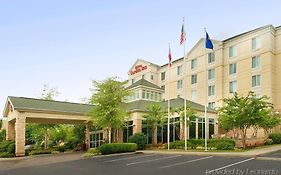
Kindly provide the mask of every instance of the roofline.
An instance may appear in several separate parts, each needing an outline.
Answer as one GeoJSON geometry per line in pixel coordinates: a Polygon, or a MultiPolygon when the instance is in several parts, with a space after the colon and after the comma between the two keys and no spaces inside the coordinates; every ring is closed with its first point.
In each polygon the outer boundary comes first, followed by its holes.
{"type": "Polygon", "coordinates": [[[37,113],[48,112],[58,114],[68,114],[79,115],[86,116],[87,113],[73,112],[64,111],[54,110],[37,109],[34,108],[16,108],[14,109],[20,112],[39,112],[37,113]]]}
{"type": "Polygon", "coordinates": [[[8,96],[8,98],[12,97],[17,98],[22,98],[26,99],[37,100],[51,102],[67,103],[70,104],[83,105],[90,106],[94,106],[94,105],[82,103],[72,102],[63,101],[53,100],[49,100],[37,98],[23,97],[12,96],[8,96]]]}
{"type": "Polygon", "coordinates": [[[257,31],[271,27],[275,28],[274,27],[274,26],[270,24],[268,25],[267,25],[253,29],[239,34],[233,36],[223,40],[223,42],[226,42],[233,39],[247,34],[253,32],[257,31]]]}

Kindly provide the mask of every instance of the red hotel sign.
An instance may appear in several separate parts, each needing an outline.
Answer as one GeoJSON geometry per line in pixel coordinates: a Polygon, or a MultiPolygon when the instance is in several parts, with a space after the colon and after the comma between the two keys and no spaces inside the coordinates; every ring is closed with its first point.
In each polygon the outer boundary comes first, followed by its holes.
{"type": "Polygon", "coordinates": [[[146,64],[145,66],[141,65],[136,65],[133,70],[130,71],[130,75],[133,75],[137,73],[147,69],[147,68],[146,64]]]}

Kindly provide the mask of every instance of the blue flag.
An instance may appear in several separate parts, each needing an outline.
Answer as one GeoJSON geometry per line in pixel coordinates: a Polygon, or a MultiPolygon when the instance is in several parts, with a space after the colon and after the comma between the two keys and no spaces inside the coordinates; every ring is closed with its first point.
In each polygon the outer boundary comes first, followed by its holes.
{"type": "Polygon", "coordinates": [[[212,41],[211,41],[209,36],[207,32],[206,31],[206,36],[205,47],[209,49],[213,49],[213,45],[212,41]]]}

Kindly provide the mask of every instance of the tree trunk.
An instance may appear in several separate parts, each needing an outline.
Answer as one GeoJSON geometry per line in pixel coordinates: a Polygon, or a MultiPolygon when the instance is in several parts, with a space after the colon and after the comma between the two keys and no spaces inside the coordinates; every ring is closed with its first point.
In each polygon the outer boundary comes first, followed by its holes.
{"type": "Polygon", "coordinates": [[[153,126],[152,129],[151,134],[152,132],[152,145],[156,145],[157,143],[157,132],[156,131],[157,127],[153,126]]]}
{"type": "Polygon", "coordinates": [[[47,150],[49,149],[49,130],[48,127],[45,131],[44,138],[44,149],[47,150]]]}
{"type": "Polygon", "coordinates": [[[243,148],[246,148],[247,144],[246,146],[246,139],[247,129],[248,128],[242,130],[242,144],[243,148]]]}
{"type": "Polygon", "coordinates": [[[111,138],[112,128],[110,126],[108,129],[108,143],[111,143],[111,138]]]}

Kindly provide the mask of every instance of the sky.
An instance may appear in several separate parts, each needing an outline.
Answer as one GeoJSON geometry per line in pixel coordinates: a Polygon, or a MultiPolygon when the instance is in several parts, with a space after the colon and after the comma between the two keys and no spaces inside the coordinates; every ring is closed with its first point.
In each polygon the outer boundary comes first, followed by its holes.
{"type": "Polygon", "coordinates": [[[210,1],[170,0],[141,0],[137,1],[127,0],[80,0],[50,0],[46,1],[30,0],[0,0],[0,109],[3,111],[7,96],[33,97],[39,98],[45,83],[61,92],[56,99],[65,101],[78,102],[91,96],[92,80],[101,80],[115,75],[122,80],[126,80],[128,71],[134,62],[140,58],[161,65],[168,62],[168,43],[171,43],[171,49],[173,60],[183,56],[183,50],[179,43],[180,34],[183,16],[185,20],[185,27],[187,35],[186,46],[187,53],[200,38],[204,36],[204,26],[212,39],[222,40],[249,30],[270,24],[277,26],[281,26],[280,13],[281,1],[275,0],[214,0],[210,1]]]}

